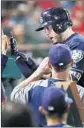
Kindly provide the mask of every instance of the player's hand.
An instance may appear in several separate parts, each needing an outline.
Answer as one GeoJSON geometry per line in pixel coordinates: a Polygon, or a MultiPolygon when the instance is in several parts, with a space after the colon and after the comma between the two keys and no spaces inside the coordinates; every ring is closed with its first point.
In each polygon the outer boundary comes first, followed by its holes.
{"type": "Polygon", "coordinates": [[[7,50],[8,50],[9,42],[8,37],[7,36],[2,34],[2,49],[1,47],[2,54],[6,54],[7,50]]]}
{"type": "Polygon", "coordinates": [[[45,76],[45,73],[42,77],[42,78],[47,79],[51,78],[51,73],[47,74],[45,76]]]}
{"type": "Polygon", "coordinates": [[[39,73],[40,74],[44,75],[45,74],[50,74],[51,72],[51,68],[49,66],[49,58],[47,57],[45,58],[44,58],[37,70],[39,73]]]}

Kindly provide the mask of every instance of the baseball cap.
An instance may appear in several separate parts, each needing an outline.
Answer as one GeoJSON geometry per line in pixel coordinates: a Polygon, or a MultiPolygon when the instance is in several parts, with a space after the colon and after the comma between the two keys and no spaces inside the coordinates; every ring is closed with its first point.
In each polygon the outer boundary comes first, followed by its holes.
{"type": "Polygon", "coordinates": [[[51,86],[53,87],[49,87],[45,89],[43,94],[42,101],[42,105],[45,110],[50,113],[61,113],[65,112],[66,108],[67,105],[73,103],[73,100],[70,98],[69,98],[67,93],[62,89],[55,86],[51,86]]]}
{"type": "Polygon", "coordinates": [[[64,8],[60,7],[51,7],[53,8],[49,8],[43,11],[40,16],[40,21],[39,19],[40,25],[39,26],[36,30],[36,31],[40,31],[44,29],[44,27],[51,25],[54,23],[59,24],[63,22],[71,21],[70,18],[68,11],[64,8]]]}
{"type": "Polygon", "coordinates": [[[55,67],[64,67],[68,65],[72,60],[71,52],[69,48],[66,44],[56,44],[52,46],[49,52],[49,60],[51,64],[55,67]]]}

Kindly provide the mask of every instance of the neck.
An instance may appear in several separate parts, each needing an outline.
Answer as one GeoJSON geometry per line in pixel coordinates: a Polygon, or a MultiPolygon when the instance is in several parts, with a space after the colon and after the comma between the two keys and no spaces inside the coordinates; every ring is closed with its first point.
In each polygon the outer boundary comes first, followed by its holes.
{"type": "Polygon", "coordinates": [[[55,119],[57,118],[47,118],[47,126],[50,126],[62,123],[62,119],[57,119],[59,118],[55,119]]]}
{"type": "Polygon", "coordinates": [[[75,31],[74,33],[71,27],[69,27],[66,31],[62,33],[62,37],[63,39],[62,40],[64,41],[70,37],[71,35],[75,33],[75,31]]]}
{"type": "Polygon", "coordinates": [[[55,73],[57,72],[53,71],[52,72],[52,78],[57,79],[62,79],[67,81],[68,79],[69,81],[69,73],[68,75],[67,71],[55,73]]]}

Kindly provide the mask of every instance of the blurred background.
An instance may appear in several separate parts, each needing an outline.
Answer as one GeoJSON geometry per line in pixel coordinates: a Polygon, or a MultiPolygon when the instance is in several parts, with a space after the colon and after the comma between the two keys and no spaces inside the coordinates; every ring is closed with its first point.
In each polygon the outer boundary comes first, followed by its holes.
{"type": "MultiPolygon", "coordinates": [[[[2,0],[1,3],[1,26],[4,33],[5,34],[9,36],[10,32],[11,31],[12,31],[17,41],[17,46],[18,50],[24,53],[28,53],[30,57],[31,57],[35,60],[37,64],[41,64],[40,63],[44,57],[48,55],[48,51],[52,44],[51,43],[47,38],[44,32],[45,31],[37,32],[35,30],[39,25],[39,17],[41,12],[47,8],[52,7],[56,7],[61,6],[67,8],[69,11],[70,12],[73,23],[73,30],[83,35],[84,35],[84,0],[73,0],[69,1],[65,0],[53,0],[55,1],[49,0],[50,1],[44,0],[37,0],[39,1],[33,0],[32,1],[26,0],[20,0],[22,1],[14,0],[15,1],[2,0]]],[[[8,87],[8,95],[9,95],[11,91],[8,87]]],[[[6,81],[6,85],[8,85],[10,83],[6,81]]],[[[7,52],[9,53],[6,53],[10,55],[10,51],[7,52]]]]}

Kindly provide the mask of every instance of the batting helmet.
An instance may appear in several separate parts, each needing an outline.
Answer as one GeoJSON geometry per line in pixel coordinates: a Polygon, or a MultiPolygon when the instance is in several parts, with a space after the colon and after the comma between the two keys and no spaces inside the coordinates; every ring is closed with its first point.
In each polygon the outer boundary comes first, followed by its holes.
{"type": "Polygon", "coordinates": [[[56,8],[55,7],[53,8],[49,8],[42,12],[40,18],[40,24],[39,28],[36,29],[36,31],[40,31],[44,29],[44,27],[46,27],[50,25],[52,25],[53,30],[57,33],[58,33],[58,34],[63,32],[70,26],[72,26],[72,22],[70,18],[70,16],[68,10],[67,10],[64,8],[60,7],[56,8]]]}

